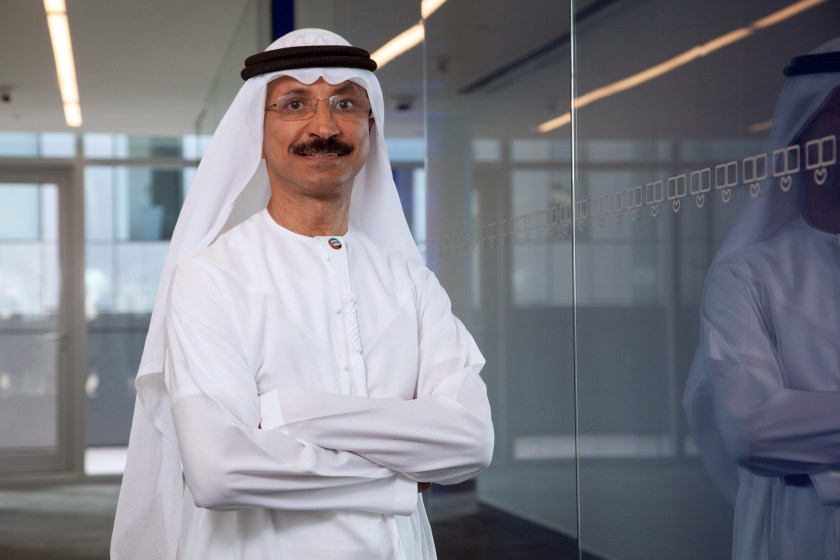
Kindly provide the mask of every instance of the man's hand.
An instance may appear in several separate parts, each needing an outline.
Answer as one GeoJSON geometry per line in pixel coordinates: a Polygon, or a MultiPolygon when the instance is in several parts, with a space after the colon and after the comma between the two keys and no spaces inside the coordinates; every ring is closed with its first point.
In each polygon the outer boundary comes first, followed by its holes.
{"type": "Polygon", "coordinates": [[[422,493],[430,488],[432,484],[431,483],[423,482],[418,482],[418,493],[422,493]]]}

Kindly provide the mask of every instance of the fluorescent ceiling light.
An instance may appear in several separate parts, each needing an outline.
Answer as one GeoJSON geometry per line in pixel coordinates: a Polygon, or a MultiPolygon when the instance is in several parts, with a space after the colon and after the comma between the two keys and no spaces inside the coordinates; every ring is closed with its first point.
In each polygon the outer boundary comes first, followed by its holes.
{"type": "Polygon", "coordinates": [[[770,119],[762,122],[755,123],[747,127],[748,133],[753,134],[766,131],[771,129],[774,123],[774,119],[770,119]]]}
{"type": "Polygon", "coordinates": [[[421,11],[422,19],[426,19],[433,13],[443,4],[448,0],[423,0],[421,4],[421,11]]]}
{"type": "Polygon", "coordinates": [[[379,69],[389,62],[422,42],[424,38],[424,30],[423,23],[420,22],[398,35],[383,46],[374,52],[371,56],[376,62],[379,69]]]}
{"type": "Polygon", "coordinates": [[[66,13],[66,6],[64,0],[44,0],[44,4],[45,10],[48,14],[53,13],[66,13]]]}
{"type": "MultiPolygon", "coordinates": [[[[581,108],[593,102],[633,88],[672,71],[697,59],[708,55],[724,47],[749,37],[757,31],[777,24],[828,0],[800,0],[800,1],[756,21],[745,27],[736,29],[700,45],[694,47],[670,59],[623,79],[589,92],[576,98],[573,102],[574,108],[581,108]]],[[[537,126],[537,131],[543,133],[551,131],[570,123],[571,119],[571,113],[567,113],[558,117],[548,120],[537,126]]]]}
{"type": "Polygon", "coordinates": [[[64,109],[66,124],[71,127],[79,127],[82,123],[82,118],[80,104],[77,102],[70,102],[68,103],[64,103],[64,109]]]}
{"type": "Polygon", "coordinates": [[[425,20],[448,0],[423,0],[421,4],[421,12],[422,18],[420,22],[396,36],[374,52],[370,57],[376,61],[378,68],[384,67],[390,61],[406,52],[421,43],[424,38],[424,31],[423,20],[425,20]]]}
{"type": "Polygon", "coordinates": [[[82,119],[77,81],[69,27],[64,0],[44,0],[44,6],[46,13],[55,62],[58,82],[63,104],[66,124],[71,127],[81,126],[82,119]]]}

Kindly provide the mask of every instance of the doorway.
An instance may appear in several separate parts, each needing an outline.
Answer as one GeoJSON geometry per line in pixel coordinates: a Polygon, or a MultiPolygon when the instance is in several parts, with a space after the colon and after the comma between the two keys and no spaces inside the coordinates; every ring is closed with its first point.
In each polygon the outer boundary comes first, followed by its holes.
{"type": "Polygon", "coordinates": [[[74,191],[72,167],[0,167],[0,472],[7,476],[38,476],[48,472],[83,473],[83,377],[85,337],[83,310],[83,246],[81,197],[74,191]]]}

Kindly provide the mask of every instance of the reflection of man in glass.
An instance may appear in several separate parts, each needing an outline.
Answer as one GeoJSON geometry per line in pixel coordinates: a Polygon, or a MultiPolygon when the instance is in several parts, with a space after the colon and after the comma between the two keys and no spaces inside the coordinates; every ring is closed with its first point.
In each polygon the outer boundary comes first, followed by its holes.
{"type": "Polygon", "coordinates": [[[808,56],[796,57],[785,71],[789,78],[780,96],[771,141],[773,180],[763,185],[759,196],[750,200],[725,241],[708,274],[701,312],[701,341],[692,369],[684,402],[697,446],[716,483],[735,505],[733,557],[737,559],[840,559],[840,234],[840,180],[837,162],[837,137],[840,133],[840,40],[832,40],[808,56]]]}

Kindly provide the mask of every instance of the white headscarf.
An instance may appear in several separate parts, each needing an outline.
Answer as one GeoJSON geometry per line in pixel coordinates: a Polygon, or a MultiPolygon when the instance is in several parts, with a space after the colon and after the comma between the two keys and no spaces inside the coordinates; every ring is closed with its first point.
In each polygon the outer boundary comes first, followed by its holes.
{"type": "MultiPolygon", "coordinates": [[[[205,249],[223,232],[265,208],[270,194],[268,175],[261,159],[267,83],[281,76],[289,76],[308,85],[322,78],[332,85],[351,80],[367,90],[375,121],[367,161],[353,182],[350,208],[350,224],[384,248],[403,252],[410,258],[420,259],[419,252],[412,238],[399,201],[384,141],[384,102],[379,82],[370,71],[350,68],[304,68],[259,75],[246,81],[219,125],[198,168],[178,219],[163,268],[142,358],[136,380],[137,394],[126,467],[121,488],[111,545],[111,559],[161,560],[174,558],[180,529],[183,483],[179,450],[163,371],[167,348],[164,316],[172,272],[178,264],[205,249]]],[[[287,34],[270,45],[267,50],[290,47],[318,45],[350,45],[347,41],[332,32],[316,29],[302,29],[287,34]]]]}
{"type": "MultiPolygon", "coordinates": [[[[715,420],[708,367],[706,341],[701,339],[692,364],[683,401],[690,428],[704,464],[715,483],[725,496],[734,504],[738,486],[737,465],[727,452],[719,429],[715,420]]],[[[751,245],[768,239],[801,214],[804,208],[806,192],[803,183],[806,173],[804,167],[800,172],[789,176],[791,181],[789,190],[782,189],[776,177],[765,181],[758,196],[745,204],[712,263],[710,269],[719,261],[751,245]]],[[[774,127],[769,140],[769,153],[794,143],[826,100],[840,85],[840,71],[792,76],[786,82],[778,98],[775,112],[774,127]]],[[[821,45],[810,54],[840,51],[840,37],[821,45]]]]}

